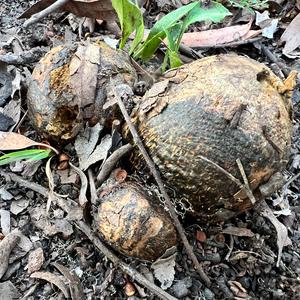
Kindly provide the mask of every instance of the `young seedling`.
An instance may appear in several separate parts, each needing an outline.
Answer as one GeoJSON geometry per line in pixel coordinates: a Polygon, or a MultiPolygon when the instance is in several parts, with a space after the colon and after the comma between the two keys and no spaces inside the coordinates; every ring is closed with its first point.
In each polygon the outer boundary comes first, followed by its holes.
{"type": "Polygon", "coordinates": [[[122,31],[122,38],[120,44],[120,48],[123,48],[129,36],[135,31],[135,38],[131,44],[130,53],[135,59],[140,59],[147,62],[155,53],[161,44],[166,38],[167,44],[167,49],[163,65],[163,72],[166,68],[168,63],[171,68],[177,67],[182,64],[178,53],[181,40],[184,33],[190,25],[196,22],[206,21],[219,22],[223,20],[227,16],[231,14],[221,3],[213,2],[207,7],[202,7],[199,1],[197,1],[181,7],[169,13],[156,22],[150,31],[145,41],[143,41],[144,31],[143,17],[140,9],[136,4],[129,0],[112,0],[112,4],[117,13],[120,23],[122,31]]]}

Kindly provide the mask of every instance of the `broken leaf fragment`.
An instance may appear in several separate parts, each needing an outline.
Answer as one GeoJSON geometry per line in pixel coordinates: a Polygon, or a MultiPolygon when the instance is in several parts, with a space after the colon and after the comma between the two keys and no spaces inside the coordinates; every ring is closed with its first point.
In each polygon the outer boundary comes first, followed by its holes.
{"type": "MultiPolygon", "coordinates": [[[[105,20],[107,21],[111,21],[115,20],[116,16],[111,4],[111,0],[72,0],[63,5],[57,12],[69,12],[81,17],[86,17],[105,20]]],[[[18,17],[21,18],[28,18],[37,13],[45,9],[51,5],[56,1],[54,0],[40,0],[18,17]]]]}

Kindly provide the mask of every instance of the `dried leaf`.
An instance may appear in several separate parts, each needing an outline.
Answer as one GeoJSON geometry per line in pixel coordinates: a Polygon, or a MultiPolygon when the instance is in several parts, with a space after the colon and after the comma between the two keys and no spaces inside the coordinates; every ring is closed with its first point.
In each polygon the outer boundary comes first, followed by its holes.
{"type": "Polygon", "coordinates": [[[101,141],[100,145],[97,146],[92,154],[88,157],[87,161],[83,164],[83,170],[87,169],[89,166],[99,161],[104,160],[107,158],[108,153],[111,148],[112,144],[112,139],[110,135],[106,135],[101,141]]]}
{"type": "Polygon", "coordinates": [[[273,212],[269,207],[265,201],[261,201],[257,209],[258,212],[265,217],[272,223],[275,228],[277,233],[277,237],[278,255],[276,266],[278,267],[281,259],[282,254],[282,250],[284,246],[291,245],[292,243],[288,236],[288,231],[284,224],[281,223],[275,216],[273,212]]]}
{"type": "Polygon", "coordinates": [[[30,275],[31,278],[35,278],[45,280],[52,284],[56,285],[63,293],[66,298],[69,298],[69,290],[67,286],[65,284],[62,276],[57,276],[59,275],[48,272],[36,272],[30,275]]]}
{"type": "Polygon", "coordinates": [[[80,193],[79,196],[79,203],[81,207],[85,207],[85,206],[88,201],[86,197],[86,194],[88,185],[88,181],[86,176],[83,171],[78,168],[71,163],[69,161],[69,164],[80,177],[81,183],[80,193]]]}
{"type": "Polygon", "coordinates": [[[152,264],[151,267],[154,271],[154,276],[159,280],[161,284],[161,288],[165,290],[171,286],[174,280],[175,271],[174,266],[175,268],[175,261],[177,253],[176,251],[176,247],[174,246],[166,251],[166,253],[152,264]]]}
{"type": "MultiPolygon", "coordinates": [[[[242,25],[231,26],[223,28],[197,32],[185,33],[182,38],[181,43],[185,45],[190,47],[209,46],[214,46],[232,42],[242,40],[248,39],[247,35],[249,32],[251,27],[252,21],[249,22],[249,23],[242,25]]],[[[253,37],[253,31],[252,34],[253,37]]]]}
{"type": "Polygon", "coordinates": [[[63,170],[56,170],[56,174],[59,175],[60,179],[60,183],[63,184],[75,184],[75,183],[77,179],[77,173],[72,169],[67,169],[63,170]]]}
{"type": "MultiPolygon", "coordinates": [[[[64,12],[69,12],[81,17],[86,17],[105,20],[107,21],[111,21],[115,20],[116,16],[111,4],[111,0],[82,0],[80,1],[76,0],[72,0],[67,3],[57,11],[64,12]]],[[[55,2],[55,0],[41,0],[32,6],[22,14],[19,18],[28,18],[37,13],[43,10],[55,2]]]]}
{"type": "Polygon", "coordinates": [[[46,212],[48,213],[52,202],[55,198],[54,187],[54,180],[51,169],[51,161],[52,157],[50,157],[47,162],[46,164],[46,168],[45,169],[46,175],[48,179],[48,183],[49,189],[47,203],[46,208],[46,212]]]}
{"type": "Polygon", "coordinates": [[[1,223],[0,221],[1,228],[2,233],[5,235],[9,234],[11,230],[11,223],[10,212],[8,210],[0,209],[0,217],[1,223]]]}
{"type": "Polygon", "coordinates": [[[52,147],[46,144],[36,142],[20,134],[12,132],[4,132],[0,131],[0,150],[4,151],[17,150],[22,149],[33,146],[43,146],[51,149],[56,153],[58,153],[58,151],[52,147]]]}
{"type": "MultiPolygon", "coordinates": [[[[8,116],[8,115],[1,112],[0,113],[0,130],[6,132],[15,124],[12,118],[8,116]]],[[[0,108],[2,111],[3,109],[0,108]]]]}
{"type": "Polygon", "coordinates": [[[236,236],[244,237],[243,236],[249,237],[253,237],[255,235],[251,230],[246,228],[242,228],[231,226],[228,227],[222,230],[222,233],[229,234],[236,236]]]}
{"type": "Polygon", "coordinates": [[[0,194],[1,200],[8,201],[6,200],[11,200],[15,197],[3,187],[1,187],[0,190],[0,194]]]}
{"type": "MultiPolygon", "coordinates": [[[[21,100],[14,100],[12,99],[5,105],[3,109],[1,109],[1,112],[12,119],[15,125],[19,122],[21,113],[21,100]]],[[[12,131],[13,130],[15,126],[11,126],[13,127],[8,130],[12,131]]]]}
{"type": "Polygon", "coordinates": [[[89,167],[88,160],[88,159],[94,150],[96,145],[98,141],[99,135],[103,128],[98,122],[94,127],[86,127],[85,131],[81,134],[78,135],[75,141],[75,148],[77,155],[79,159],[79,165],[80,169],[84,170],[88,168],[89,167]]]}
{"type": "Polygon", "coordinates": [[[28,200],[30,199],[23,198],[19,200],[14,200],[11,204],[10,208],[10,212],[15,215],[17,215],[24,211],[28,206],[30,201],[28,200]]]}
{"type": "Polygon", "coordinates": [[[19,94],[19,98],[21,98],[20,89],[21,91],[21,82],[22,78],[21,73],[18,69],[15,69],[16,74],[15,77],[12,82],[12,89],[11,98],[13,99],[16,92],[20,93],[19,94]]]}
{"type": "Polygon", "coordinates": [[[48,236],[52,236],[58,234],[58,233],[62,233],[63,237],[66,238],[70,237],[73,232],[73,228],[71,224],[65,219],[67,218],[59,219],[54,219],[49,220],[47,217],[45,206],[37,206],[37,207],[30,209],[29,210],[32,222],[36,227],[42,230],[44,234],[48,236]]]}
{"type": "Polygon", "coordinates": [[[12,283],[11,281],[0,282],[0,299],[5,300],[17,299],[21,299],[22,298],[21,295],[17,289],[12,283]]]}
{"type": "Polygon", "coordinates": [[[0,279],[2,278],[6,271],[8,267],[9,259],[11,251],[13,250],[20,238],[19,235],[19,231],[15,230],[6,236],[5,237],[0,243],[0,279]]]}
{"type": "Polygon", "coordinates": [[[289,54],[297,48],[299,47],[300,43],[300,29],[299,31],[300,25],[300,14],[298,14],[292,21],[288,26],[284,32],[281,37],[281,40],[286,42],[286,43],[282,51],[284,55],[288,55],[289,54]]]}
{"type": "Polygon", "coordinates": [[[262,13],[258,13],[260,12],[256,11],[256,20],[255,24],[262,28],[262,36],[272,39],[275,32],[276,32],[278,23],[278,19],[272,19],[269,17],[269,13],[267,10],[262,13]]]}
{"type": "Polygon", "coordinates": [[[69,82],[74,95],[77,95],[81,102],[80,107],[86,107],[94,104],[94,99],[96,98],[97,82],[97,76],[95,76],[98,72],[100,57],[100,53],[99,48],[96,44],[89,43],[85,45],[79,45],[74,56],[73,56],[69,66],[69,70],[71,78],[69,82]]]}
{"type": "Polygon", "coordinates": [[[71,298],[74,300],[80,299],[84,299],[85,297],[81,284],[80,280],[79,280],[78,276],[71,272],[64,266],[58,263],[53,263],[53,267],[54,265],[63,275],[68,281],[68,283],[70,290],[71,298]]]}
{"type": "Polygon", "coordinates": [[[242,286],[240,282],[236,281],[228,281],[229,286],[231,290],[234,294],[237,297],[243,299],[249,299],[246,289],[242,286]]]}

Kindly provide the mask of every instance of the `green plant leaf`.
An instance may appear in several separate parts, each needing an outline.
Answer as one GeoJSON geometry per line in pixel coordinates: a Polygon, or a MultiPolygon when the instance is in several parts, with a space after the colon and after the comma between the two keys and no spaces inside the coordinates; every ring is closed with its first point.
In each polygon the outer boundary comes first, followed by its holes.
{"type": "Polygon", "coordinates": [[[200,3],[189,12],[186,17],[184,21],[183,28],[184,32],[188,27],[188,26],[196,22],[207,21],[211,21],[216,23],[222,21],[226,16],[231,15],[231,14],[228,9],[223,6],[222,4],[214,2],[212,2],[210,7],[204,8],[200,7],[200,3]]]}
{"type": "Polygon", "coordinates": [[[167,50],[168,51],[168,55],[170,63],[170,67],[172,68],[176,68],[182,65],[182,62],[177,51],[167,50]]]}
{"type": "Polygon", "coordinates": [[[122,36],[120,44],[120,49],[124,48],[128,38],[135,30],[136,32],[135,38],[131,46],[130,53],[131,53],[141,41],[143,38],[144,32],[144,28],[143,17],[141,11],[138,6],[133,3],[129,0],[112,0],[112,7],[116,10],[120,23],[122,32],[122,36]]]}
{"type": "Polygon", "coordinates": [[[185,6],[183,6],[168,14],[158,21],[151,30],[144,44],[137,48],[133,55],[136,58],[141,58],[142,60],[146,60],[150,59],[159,47],[162,41],[167,37],[169,48],[166,61],[165,59],[163,65],[164,67],[169,59],[171,65],[178,65],[180,60],[178,54],[177,54],[179,47],[183,34],[192,23],[209,20],[213,22],[219,22],[231,13],[221,4],[214,2],[212,2],[210,7],[206,8],[200,7],[200,2],[197,1],[185,6]],[[186,16],[180,26],[180,31],[178,21],[182,19],[185,15],[186,16]],[[176,27],[176,38],[172,31],[176,27]]]}
{"type": "Polygon", "coordinates": [[[12,162],[23,160],[27,160],[31,161],[36,160],[40,160],[44,158],[49,157],[51,153],[51,149],[30,149],[28,150],[24,150],[12,152],[0,156],[0,165],[3,165],[8,164],[12,162]]]}
{"type": "Polygon", "coordinates": [[[166,52],[164,60],[162,66],[162,72],[165,72],[167,67],[168,61],[171,68],[175,68],[181,66],[182,62],[179,56],[177,46],[177,41],[180,35],[182,27],[182,21],[181,23],[177,23],[172,27],[165,31],[168,43],[168,48],[166,52]]]}
{"type": "Polygon", "coordinates": [[[200,3],[194,2],[187,5],[181,7],[171,12],[163,17],[158,21],[155,24],[151,30],[146,40],[142,46],[134,52],[134,58],[141,58],[142,60],[146,60],[151,58],[160,45],[162,40],[166,37],[166,30],[172,27],[176,23],[185,15],[200,3]]]}

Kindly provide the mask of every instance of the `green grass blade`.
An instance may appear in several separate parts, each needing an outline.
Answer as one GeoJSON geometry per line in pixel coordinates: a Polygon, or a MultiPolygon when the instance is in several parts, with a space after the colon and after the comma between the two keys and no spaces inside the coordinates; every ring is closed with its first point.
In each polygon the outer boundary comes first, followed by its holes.
{"type": "Polygon", "coordinates": [[[3,165],[22,160],[40,160],[49,156],[50,156],[51,152],[52,152],[51,149],[28,149],[30,150],[25,150],[17,151],[5,154],[1,156],[0,157],[0,165],[3,165]]]}

